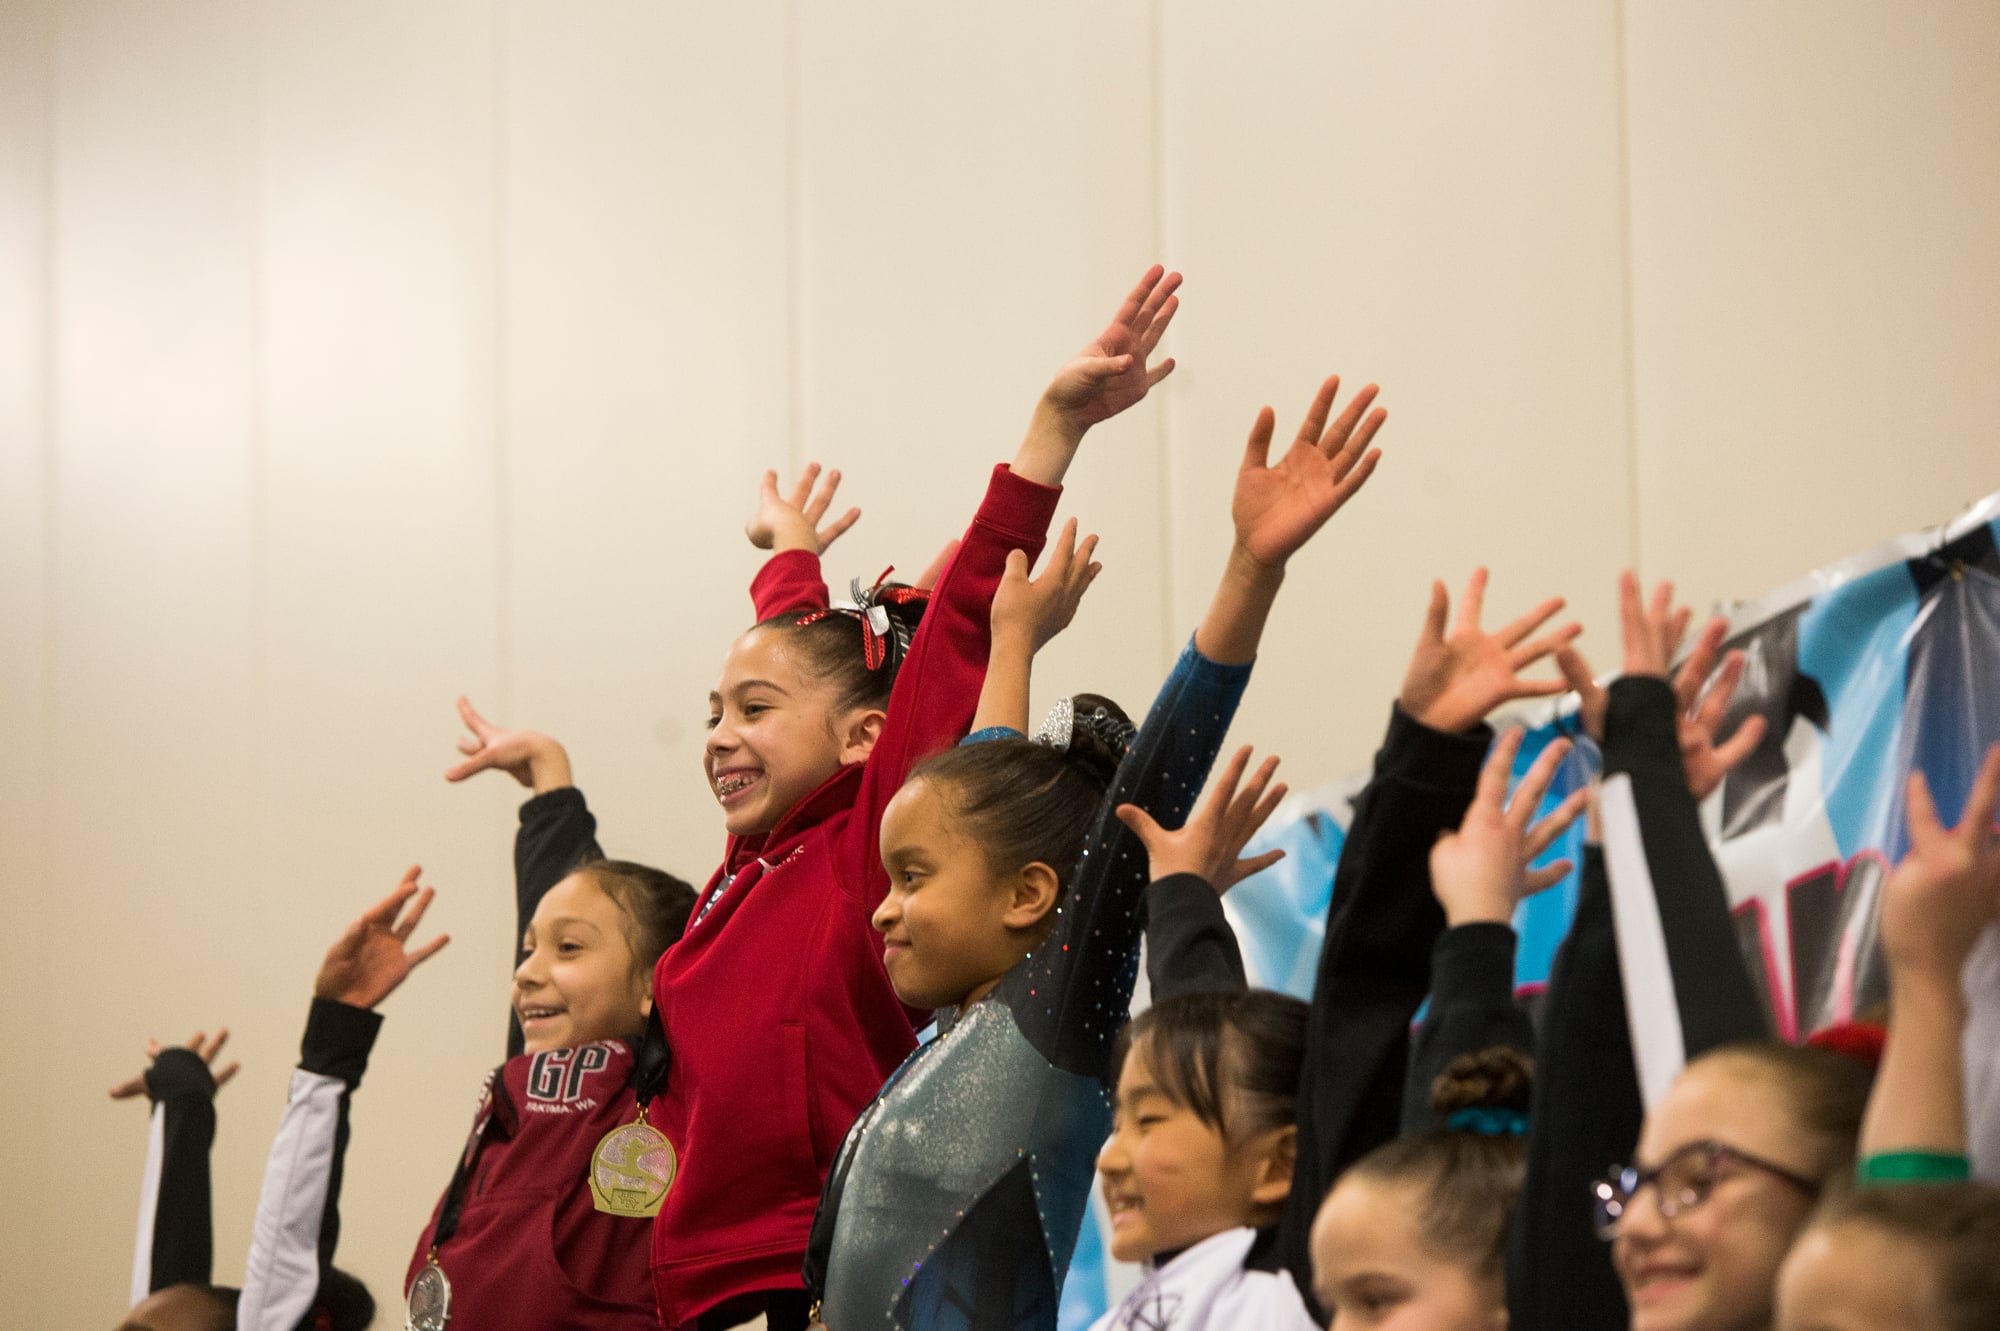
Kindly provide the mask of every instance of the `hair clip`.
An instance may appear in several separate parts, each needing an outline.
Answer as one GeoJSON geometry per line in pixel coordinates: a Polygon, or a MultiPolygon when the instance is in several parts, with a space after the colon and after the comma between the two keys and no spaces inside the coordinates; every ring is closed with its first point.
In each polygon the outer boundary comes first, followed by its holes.
{"type": "Polygon", "coordinates": [[[1033,741],[1064,753],[1068,752],[1073,740],[1076,717],[1072,698],[1065,697],[1056,701],[1048,711],[1033,737],[1033,741]]]}

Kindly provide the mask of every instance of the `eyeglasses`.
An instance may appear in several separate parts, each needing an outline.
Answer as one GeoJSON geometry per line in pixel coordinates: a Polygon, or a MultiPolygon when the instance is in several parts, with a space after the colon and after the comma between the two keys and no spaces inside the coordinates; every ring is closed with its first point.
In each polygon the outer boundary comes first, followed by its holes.
{"type": "Polygon", "coordinates": [[[1701,1140],[1682,1146],[1652,1168],[1618,1167],[1594,1185],[1596,1230],[1601,1239],[1615,1238],[1627,1208],[1640,1191],[1650,1185],[1655,1188],[1660,1216],[1670,1218],[1695,1209],[1707,1200],[1720,1179],[1727,1176],[1727,1165],[1748,1166],[1777,1178],[1816,1198],[1821,1190],[1820,1182],[1758,1157],[1713,1140],[1701,1140]]]}

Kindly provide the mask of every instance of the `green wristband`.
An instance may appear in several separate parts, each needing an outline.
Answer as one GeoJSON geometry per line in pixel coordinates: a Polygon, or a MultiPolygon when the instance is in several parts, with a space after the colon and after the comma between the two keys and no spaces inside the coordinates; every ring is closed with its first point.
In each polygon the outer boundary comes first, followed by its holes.
{"type": "Polygon", "coordinates": [[[1860,1188],[1904,1184],[1941,1184],[1967,1181],[1971,1173],[1969,1159],[1961,1154],[1917,1150],[1880,1153],[1861,1158],[1856,1164],[1856,1182],[1860,1188]]]}

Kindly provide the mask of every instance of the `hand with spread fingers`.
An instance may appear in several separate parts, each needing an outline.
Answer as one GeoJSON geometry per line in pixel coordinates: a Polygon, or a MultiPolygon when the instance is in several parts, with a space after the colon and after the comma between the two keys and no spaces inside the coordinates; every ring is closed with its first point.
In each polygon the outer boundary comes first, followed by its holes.
{"type": "MultiPolygon", "coordinates": [[[[1736,650],[1723,655],[1719,672],[1716,663],[1727,634],[1727,621],[1718,615],[1704,626],[1691,652],[1671,677],[1678,705],[1678,738],[1689,785],[1697,800],[1706,799],[1763,740],[1767,724],[1762,716],[1748,716],[1726,740],[1717,739],[1747,665],[1745,653],[1736,650]]],[[[1673,606],[1673,584],[1663,581],[1644,599],[1636,577],[1628,571],[1620,577],[1620,600],[1627,674],[1664,677],[1692,618],[1690,610],[1673,606]]],[[[1608,690],[1596,680],[1587,661],[1574,646],[1566,644],[1557,653],[1557,662],[1569,687],[1579,694],[1579,714],[1589,735],[1602,742],[1608,690]]]]}
{"type": "Polygon", "coordinates": [[[1059,371],[1045,392],[1045,400],[1078,434],[1134,405],[1175,369],[1172,357],[1148,364],[1177,310],[1181,275],[1156,265],[1147,271],[1121,304],[1107,327],[1059,371]]]}
{"type": "Polygon", "coordinates": [[[1574,791],[1544,817],[1535,817],[1559,767],[1572,749],[1568,741],[1557,739],[1543,749],[1508,799],[1508,780],[1525,734],[1519,727],[1508,729],[1491,748],[1481,771],[1476,794],[1458,830],[1443,833],[1429,854],[1433,888],[1450,926],[1482,921],[1509,923],[1521,901],[1560,882],[1573,868],[1566,858],[1536,869],[1528,867],[1567,831],[1590,801],[1589,787],[1574,791]]]}
{"type": "Polygon", "coordinates": [[[1369,446],[1388,416],[1384,409],[1369,410],[1380,390],[1371,383],[1357,392],[1331,424],[1327,423],[1341,383],[1336,374],[1322,383],[1295,438],[1275,464],[1269,460],[1276,415],[1270,407],[1263,408],[1254,422],[1236,479],[1231,508],[1236,553],[1259,568],[1281,572],[1291,556],[1366,484],[1380,459],[1380,451],[1369,446]]]}
{"type": "Polygon", "coordinates": [[[1955,990],[1963,967],[1985,926],[2000,916],[2000,832],[1995,826],[1996,812],[2000,812],[2000,743],[1988,748],[1957,826],[1945,827],[1923,772],[1911,772],[1906,788],[1906,812],[1910,846],[1885,883],[1880,919],[1881,941],[1892,979],[1922,975],[1945,982],[1955,990]]]}
{"type": "Polygon", "coordinates": [[[1551,597],[1497,630],[1487,631],[1480,625],[1489,572],[1483,567],[1473,571],[1461,600],[1457,623],[1449,625],[1450,595],[1442,582],[1434,582],[1425,622],[1398,696],[1403,712],[1434,730],[1453,734],[1471,729],[1493,710],[1509,701],[1560,694],[1567,686],[1560,676],[1526,679],[1519,672],[1543,658],[1567,648],[1582,630],[1573,622],[1546,632],[1539,632],[1566,605],[1562,597],[1551,597]]]}
{"type": "Polygon", "coordinates": [[[445,779],[456,784],[484,770],[501,770],[538,794],[573,785],[573,777],[566,750],[556,739],[538,732],[508,729],[489,722],[476,711],[465,696],[457,699],[458,713],[471,734],[458,740],[458,748],[465,760],[447,769],[445,779]]]}
{"type": "Polygon", "coordinates": [[[1242,746],[1232,757],[1199,810],[1177,831],[1167,831],[1140,807],[1124,803],[1115,810],[1118,818],[1140,838],[1149,855],[1151,877],[1155,881],[1182,873],[1200,876],[1220,894],[1285,857],[1282,848],[1248,858],[1240,858],[1244,846],[1264,824],[1288,792],[1285,783],[1271,784],[1280,760],[1274,755],[1266,758],[1246,784],[1243,778],[1253,752],[1250,746],[1242,746]]]}
{"type": "Polygon", "coordinates": [[[1077,521],[1069,518],[1049,551],[1040,574],[1030,579],[1027,555],[1018,549],[1009,554],[1000,586],[995,593],[991,612],[994,637],[1016,635],[1036,653],[1071,623],[1084,595],[1103,567],[1092,559],[1099,537],[1086,536],[1079,547],[1077,540],[1077,521]]]}
{"type": "MultiPolygon", "coordinates": [[[[240,1069],[240,1063],[233,1061],[218,1070],[214,1066],[216,1057],[228,1040],[228,1028],[219,1028],[212,1037],[202,1031],[195,1032],[184,1045],[208,1066],[218,1089],[234,1077],[240,1069]]],[[[110,1089],[110,1099],[119,1100],[147,1095],[146,1073],[142,1072],[110,1089]]],[[[145,1054],[149,1064],[158,1059],[163,1050],[157,1039],[149,1038],[146,1043],[145,1054]]]]}
{"type": "Polygon", "coordinates": [[[350,925],[328,950],[315,982],[314,996],[372,1010],[397,988],[414,969],[447,945],[450,937],[442,934],[412,950],[407,943],[433,898],[435,889],[419,886],[420,865],[408,868],[397,888],[350,925]]]}
{"type": "Polygon", "coordinates": [[[838,470],[829,471],[821,481],[821,466],[817,462],[808,464],[788,496],[779,495],[777,472],[766,471],[761,480],[758,506],[746,523],[745,534],[756,548],[775,551],[806,550],[818,556],[826,550],[861,517],[861,509],[853,507],[831,522],[823,522],[843,477],[838,470]]]}

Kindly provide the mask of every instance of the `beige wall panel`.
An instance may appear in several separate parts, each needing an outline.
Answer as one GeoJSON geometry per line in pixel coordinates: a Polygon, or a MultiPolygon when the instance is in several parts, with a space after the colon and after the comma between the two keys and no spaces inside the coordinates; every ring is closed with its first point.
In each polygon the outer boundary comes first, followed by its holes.
{"type": "MultiPolygon", "coordinates": [[[[146,1116],[144,1102],[111,1104],[102,1089],[138,1069],[147,1035],[178,1043],[194,1028],[245,1018],[240,926],[259,893],[249,823],[251,718],[251,297],[250,26],[233,5],[64,4],[56,54],[53,328],[55,445],[53,770],[49,824],[53,862],[38,931],[71,944],[77,964],[53,966],[34,1001],[61,1019],[49,1080],[62,1102],[39,1149],[54,1162],[88,1161],[102,1188],[66,1175],[33,1202],[35,1278],[9,1293],[46,1301],[38,1325],[113,1325],[125,1306],[146,1116]]],[[[223,1108],[226,1142],[250,1148],[255,1116],[233,1086],[223,1108]]],[[[248,1222],[218,1224],[218,1252],[242,1242],[248,1222]]]]}
{"type": "Polygon", "coordinates": [[[747,586],[757,558],[739,533],[764,466],[786,466],[788,442],[785,29],[783,7],[773,2],[724,6],[605,5],[581,10],[522,4],[510,10],[506,71],[506,413],[509,689],[485,702],[497,719],[554,733],[568,743],[609,853],[653,863],[700,883],[719,860],[723,828],[700,771],[707,701],[725,646],[750,620],[747,586]]]}
{"type": "Polygon", "coordinates": [[[1634,5],[1628,21],[1641,554],[1648,570],[1677,576],[1698,601],[1756,596],[1822,563],[1903,531],[1947,519],[1965,502],[2000,487],[1993,423],[2000,414],[2000,41],[2000,8],[1979,0],[1912,6],[1848,3],[1634,5]]]}
{"type": "Polygon", "coordinates": [[[1167,6],[1164,39],[1166,236],[1170,254],[1189,271],[1185,364],[1173,415],[1170,481],[1175,619],[1190,622],[1206,602],[1229,537],[1227,495],[1258,405],[1277,407],[1280,444],[1289,440],[1322,376],[1338,370],[1349,388],[1377,380],[1389,413],[1382,468],[1368,489],[1296,563],[1236,735],[1283,752],[1296,781],[1320,781],[1363,765],[1378,739],[1434,576],[1457,587],[1480,561],[1494,569],[1489,606],[1505,615],[1559,591],[1600,627],[1598,653],[1608,658],[1609,571],[1626,555],[1628,528],[1615,22],[1603,5],[1167,6]]]}
{"type": "MultiPolygon", "coordinates": [[[[802,456],[842,467],[865,518],[830,558],[837,591],[853,573],[870,580],[888,563],[909,577],[970,520],[992,464],[1012,458],[1036,398],[1055,370],[1102,327],[1137,277],[1156,256],[1151,21],[1146,4],[943,6],[905,2],[864,8],[799,5],[799,271],[802,456]]],[[[1037,674],[1036,703],[1083,688],[1108,692],[1136,710],[1151,699],[1178,634],[1162,621],[1158,569],[1163,536],[1159,452],[1165,393],[1093,433],[1070,476],[1064,508],[1102,536],[1106,570],[1074,627],[1050,648],[1037,674]]],[[[1176,353],[1187,345],[1178,326],[1163,349],[1176,353]]]]}
{"type": "MultiPolygon", "coordinates": [[[[9,885],[8,901],[18,909],[50,890],[46,830],[49,743],[48,596],[47,446],[47,255],[51,185],[49,169],[55,21],[51,3],[0,6],[0,607],[0,749],[16,756],[0,808],[0,881],[9,885]]],[[[8,1142],[2,1179],[16,1197],[46,1197],[53,1174],[51,1156],[31,1144],[46,1142],[63,1107],[50,1095],[9,1096],[0,1108],[0,1141],[8,1142]]],[[[0,1222],[0,1286],[25,1303],[20,1316],[47,1306],[46,1251],[37,1239],[45,1231],[39,1205],[13,1206],[0,1222]]],[[[44,994],[52,949],[33,945],[11,949],[10,960],[21,993],[44,994]]],[[[45,1057],[46,1033],[27,1022],[13,1024],[0,1040],[0,1053],[13,1068],[45,1057]]]]}
{"type": "Polygon", "coordinates": [[[259,602],[266,635],[257,697],[260,750],[253,836],[259,860],[256,958],[238,971],[271,1005],[258,1015],[258,1116],[229,1141],[230,1170],[243,1150],[260,1169],[320,956],[342,926],[393,886],[406,864],[421,862],[441,893],[420,935],[449,930],[455,943],[386,1003],[387,1021],[354,1113],[340,1262],[365,1279],[392,1320],[410,1252],[461,1143],[481,1075],[502,1056],[513,919],[507,850],[513,819],[501,791],[447,787],[457,692],[493,692],[499,579],[495,523],[494,182],[499,24],[487,5],[373,2],[332,7],[306,2],[262,9],[261,391],[264,435],[259,602]]]}

